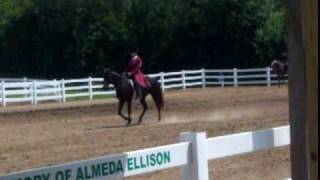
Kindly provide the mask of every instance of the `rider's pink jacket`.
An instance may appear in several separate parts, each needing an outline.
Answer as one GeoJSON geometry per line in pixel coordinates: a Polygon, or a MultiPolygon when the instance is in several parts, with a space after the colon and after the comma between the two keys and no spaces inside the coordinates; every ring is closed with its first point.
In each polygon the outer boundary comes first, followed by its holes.
{"type": "Polygon", "coordinates": [[[143,63],[142,59],[138,56],[136,56],[130,60],[128,67],[128,72],[132,73],[134,80],[141,86],[145,88],[149,86],[149,83],[147,82],[143,73],[141,70],[142,65],[143,63]]]}

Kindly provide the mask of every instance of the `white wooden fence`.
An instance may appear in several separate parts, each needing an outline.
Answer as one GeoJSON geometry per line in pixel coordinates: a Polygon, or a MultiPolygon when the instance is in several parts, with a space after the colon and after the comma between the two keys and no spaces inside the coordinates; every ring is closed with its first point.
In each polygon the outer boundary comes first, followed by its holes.
{"type": "Polygon", "coordinates": [[[180,136],[181,143],[157,147],[135,151],[120,154],[104,156],[97,158],[36,169],[1,175],[0,180],[27,180],[31,179],[44,180],[74,180],[87,179],[98,180],[102,179],[106,180],[115,179],[161,170],[174,167],[183,166],[183,180],[209,180],[208,169],[208,160],[210,160],[257,151],[290,144],[290,134],[289,125],[270,129],[251,132],[247,132],[211,138],[206,139],[206,133],[202,132],[196,133],[182,133],[180,136]]]}
{"type": "Polygon", "coordinates": [[[22,78],[0,78],[0,82],[4,81],[7,82],[22,82],[20,81],[26,82],[30,82],[34,80],[39,81],[47,81],[49,80],[41,79],[32,79],[24,77],[22,78]]]}
{"type": "MultiPolygon", "coordinates": [[[[102,91],[103,78],[90,78],[63,80],[39,81],[35,80],[31,81],[11,82],[2,81],[0,84],[0,100],[3,107],[4,107],[9,103],[16,103],[29,102],[35,105],[42,101],[47,101],[51,100],[65,102],[70,98],[81,97],[87,97],[91,100],[98,95],[113,95],[115,92],[111,90],[107,91],[102,91]]],[[[172,72],[153,74],[149,74],[149,76],[158,78],[161,83],[162,90],[174,88],[180,88],[185,89],[192,86],[200,86],[204,87],[213,85],[218,86],[225,86],[229,85],[233,86],[246,85],[263,85],[270,86],[276,82],[277,84],[276,75],[271,73],[271,68],[267,67],[268,68],[248,69],[226,69],[212,70],[206,69],[172,72]]]]}

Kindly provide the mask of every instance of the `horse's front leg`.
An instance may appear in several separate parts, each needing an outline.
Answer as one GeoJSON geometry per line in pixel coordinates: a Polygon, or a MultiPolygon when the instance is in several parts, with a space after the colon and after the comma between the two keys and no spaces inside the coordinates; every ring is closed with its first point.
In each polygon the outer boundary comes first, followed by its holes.
{"type": "Polygon", "coordinates": [[[141,105],[142,103],[143,109],[143,110],[139,118],[139,125],[142,121],[143,117],[145,113],[148,108],[145,97],[143,97],[140,101],[141,105]]]}
{"type": "Polygon", "coordinates": [[[132,121],[131,116],[131,101],[129,101],[127,102],[128,114],[128,121],[127,125],[130,125],[131,121],[132,121]]]}
{"type": "Polygon", "coordinates": [[[120,100],[118,106],[118,114],[124,119],[128,121],[127,126],[129,123],[129,118],[125,116],[122,114],[122,110],[124,103],[124,101],[120,100]]]}

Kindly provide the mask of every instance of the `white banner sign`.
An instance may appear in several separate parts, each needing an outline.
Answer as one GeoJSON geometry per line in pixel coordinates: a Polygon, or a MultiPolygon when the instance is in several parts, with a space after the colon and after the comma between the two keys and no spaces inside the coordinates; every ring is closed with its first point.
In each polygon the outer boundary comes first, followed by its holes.
{"type": "Polygon", "coordinates": [[[178,143],[180,144],[175,144],[142,150],[130,152],[122,154],[108,156],[87,160],[70,163],[42,168],[19,172],[0,176],[0,180],[85,180],[90,179],[99,180],[119,179],[120,177],[124,177],[173,167],[184,165],[188,164],[189,147],[189,143],[178,143]]]}

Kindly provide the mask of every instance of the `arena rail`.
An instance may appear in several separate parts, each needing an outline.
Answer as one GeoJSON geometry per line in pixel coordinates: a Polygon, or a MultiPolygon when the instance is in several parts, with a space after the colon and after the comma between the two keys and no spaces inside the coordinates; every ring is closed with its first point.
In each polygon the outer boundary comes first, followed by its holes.
{"type": "MultiPolygon", "coordinates": [[[[6,107],[7,103],[21,103],[25,102],[34,104],[35,105],[42,101],[54,101],[65,102],[72,98],[84,97],[91,100],[100,95],[113,95],[115,94],[114,90],[106,91],[102,90],[103,86],[103,78],[95,78],[89,77],[84,79],[56,80],[35,80],[29,81],[25,80],[16,82],[12,82],[0,81],[0,100],[3,107],[6,107]]],[[[192,70],[184,70],[177,72],[166,72],[168,73],[161,72],[157,74],[149,74],[149,76],[159,78],[161,85],[163,91],[174,88],[180,88],[185,89],[189,87],[198,86],[206,87],[211,85],[218,86],[225,86],[229,85],[233,86],[246,85],[263,85],[270,86],[273,84],[277,83],[276,75],[272,73],[270,66],[265,68],[249,69],[218,69],[212,70],[208,69],[192,70]]]]}
{"type": "Polygon", "coordinates": [[[6,174],[0,176],[0,180],[79,180],[88,179],[97,180],[102,179],[106,180],[113,179],[118,179],[125,177],[142,174],[174,167],[183,166],[183,180],[209,180],[208,167],[208,160],[218,159],[230,156],[253,152],[261,150],[270,149],[276,147],[285,146],[290,144],[290,131],[289,126],[283,126],[270,129],[242,133],[210,138],[206,138],[206,132],[193,133],[187,132],[180,134],[180,143],[134,151],[120,154],[104,156],[92,159],[41,168],[6,174]]]}
{"type": "Polygon", "coordinates": [[[24,77],[22,78],[0,78],[0,82],[4,81],[7,82],[30,82],[34,80],[41,81],[46,81],[48,80],[40,79],[32,79],[24,77]]]}

